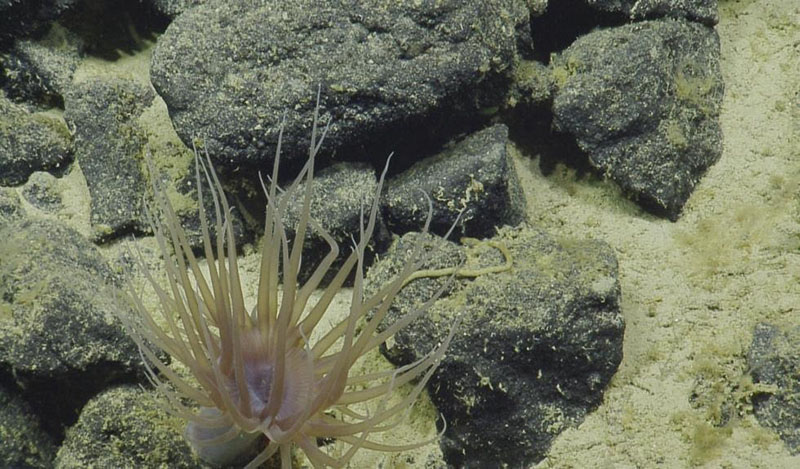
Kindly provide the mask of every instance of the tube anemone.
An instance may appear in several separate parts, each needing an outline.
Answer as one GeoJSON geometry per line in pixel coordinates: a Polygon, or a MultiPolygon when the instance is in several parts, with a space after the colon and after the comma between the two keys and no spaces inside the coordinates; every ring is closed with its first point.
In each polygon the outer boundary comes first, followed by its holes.
{"type": "MultiPolygon", "coordinates": [[[[282,123],[269,185],[262,183],[267,202],[258,287],[254,305],[246,306],[240,279],[230,206],[208,156],[194,155],[203,251],[208,267],[204,273],[170,202],[157,182],[153,183],[157,212],[149,218],[164,262],[167,283],[161,286],[139,257],[140,266],[160,302],[159,312],[150,311],[132,287],[130,293],[136,314],[121,319],[141,350],[151,383],[168,399],[170,410],[187,421],[186,438],[200,458],[212,464],[226,465],[259,451],[246,467],[255,468],[277,453],[284,469],[291,468],[291,448],[298,447],[315,467],[343,467],[361,447],[384,452],[413,449],[431,441],[394,446],[374,441],[369,436],[396,428],[415,401],[443,357],[455,330],[417,362],[391,370],[360,375],[350,373],[355,362],[425,312],[438,294],[416,310],[379,329],[396,294],[425,261],[420,244],[397,277],[366,298],[364,294],[364,256],[378,216],[379,196],[387,172],[384,168],[367,212],[362,206],[360,229],[351,252],[315,301],[309,301],[340,254],[336,241],[310,216],[315,160],[328,127],[319,130],[316,104],[308,160],[282,198],[277,185],[283,128],[282,123]],[[312,343],[310,338],[347,278],[355,276],[348,315],[312,343]],[[298,279],[304,237],[310,228],[326,240],[330,249],[305,283],[299,286],[298,279]],[[302,207],[292,240],[287,239],[284,219],[289,201],[303,186],[302,207]],[[159,349],[186,366],[196,380],[182,378],[160,358],[159,349]],[[336,457],[316,446],[319,439],[337,439],[344,447],[336,457]],[[411,383],[412,391],[395,403],[388,398],[400,386],[411,383]],[[210,195],[214,208],[213,233],[202,199],[210,195]],[[370,412],[365,416],[351,407],[370,403],[370,412]],[[199,407],[184,405],[187,399],[195,402],[199,407]]],[[[158,181],[150,161],[151,180],[158,181]]],[[[430,209],[424,229],[429,229],[430,209]]]]}

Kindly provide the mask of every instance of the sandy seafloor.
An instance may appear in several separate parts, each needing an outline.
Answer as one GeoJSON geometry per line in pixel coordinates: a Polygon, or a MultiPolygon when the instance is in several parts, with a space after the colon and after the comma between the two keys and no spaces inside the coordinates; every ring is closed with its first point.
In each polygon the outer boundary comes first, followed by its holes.
{"type": "Polygon", "coordinates": [[[722,70],[726,88],[721,117],[724,142],[723,156],[701,180],[677,223],[651,218],[620,198],[608,185],[575,180],[570,173],[544,179],[527,157],[520,160],[532,221],[556,232],[604,238],[618,253],[623,298],[622,310],[626,323],[623,361],[605,394],[604,403],[577,428],[565,431],[555,442],[541,468],[601,467],[606,468],[692,467],[725,468],[800,468],[800,455],[792,457],[775,434],[762,428],[753,416],[750,398],[755,390],[747,376],[746,356],[755,324],[764,321],[786,326],[800,326],[800,45],[800,3],[796,0],[721,1],[718,31],[721,40],[722,70]],[[728,424],[714,428],[721,409],[730,404],[735,410],[728,424]]]}
{"type": "MultiPolygon", "coordinates": [[[[718,30],[721,39],[722,67],[726,88],[721,118],[724,135],[724,154],[700,182],[677,223],[650,216],[623,197],[613,184],[591,177],[579,177],[565,166],[544,177],[539,169],[537,155],[516,152],[515,161],[526,195],[531,223],[558,235],[601,238],[614,247],[619,259],[623,314],[626,322],[624,358],[600,405],[579,427],[567,430],[554,441],[549,457],[536,468],[679,468],[696,466],[714,468],[800,468],[800,456],[791,456],[774,433],[760,427],[752,413],[750,398],[757,389],[748,379],[745,358],[754,326],[762,320],[785,326],[800,325],[800,90],[800,0],[721,0],[718,30]],[[733,409],[725,425],[715,426],[725,409],[733,409]]],[[[387,455],[362,450],[352,462],[351,467],[424,467],[442,455],[437,446],[432,444],[409,453],[387,455]]],[[[79,170],[61,180],[67,206],[59,218],[88,235],[88,192],[79,170]]],[[[406,424],[387,437],[387,442],[416,441],[434,436],[435,411],[426,398],[420,402],[406,424]]],[[[86,62],[77,73],[131,73],[145,80],[150,50],[112,65],[86,62]]],[[[243,262],[245,288],[255,289],[257,257],[251,247],[243,262]]],[[[111,260],[126,250],[124,242],[102,248],[111,260]]],[[[377,355],[364,365],[369,368],[391,366],[377,355]]],[[[345,312],[348,304],[344,296],[336,311],[345,312]]],[[[143,245],[153,247],[152,240],[140,240],[143,245]]]]}
{"type": "Polygon", "coordinates": [[[746,355],[755,325],[762,321],[791,326],[800,324],[800,30],[800,2],[792,0],[722,1],[717,29],[721,40],[722,68],[726,89],[721,118],[724,141],[723,155],[700,182],[676,223],[650,217],[620,198],[616,190],[607,184],[575,179],[568,171],[554,177],[543,178],[530,158],[517,159],[528,200],[531,221],[557,233],[597,237],[610,243],[618,254],[622,292],[622,310],[626,323],[623,360],[606,393],[603,404],[576,429],[567,430],[555,440],[548,457],[538,468],[647,468],[651,467],[768,468],[800,468],[800,456],[791,456],[774,433],[761,428],[753,415],[749,399],[755,390],[747,376],[746,355]],[[713,426],[722,407],[729,405],[735,409],[730,422],[720,427],[713,426]]]}

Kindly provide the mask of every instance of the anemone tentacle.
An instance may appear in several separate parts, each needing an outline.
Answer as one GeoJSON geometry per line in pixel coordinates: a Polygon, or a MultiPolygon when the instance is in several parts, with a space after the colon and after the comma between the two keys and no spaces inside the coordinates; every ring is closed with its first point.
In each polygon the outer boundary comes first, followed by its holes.
{"type": "MultiPolygon", "coordinates": [[[[280,127],[271,176],[260,181],[267,201],[255,304],[247,306],[240,276],[231,208],[208,155],[195,150],[195,175],[203,253],[208,269],[203,271],[174,209],[159,183],[155,166],[148,158],[156,208],[147,212],[163,261],[168,284],[161,286],[139,256],[140,266],[160,305],[158,313],[149,310],[132,287],[130,295],[137,314],[122,321],[140,348],[150,381],[165,396],[174,413],[188,421],[185,434],[198,456],[213,464],[229,464],[248,452],[257,453],[247,466],[254,468],[277,454],[284,468],[291,468],[291,447],[298,447],[315,467],[343,467],[360,448],[378,451],[402,451],[428,444],[431,440],[401,446],[375,442],[370,436],[397,428],[443,358],[455,331],[455,324],[446,338],[419,360],[393,370],[350,376],[354,363],[425,312],[444,290],[444,286],[421,306],[380,330],[394,298],[430,255],[419,244],[396,277],[367,298],[364,293],[365,251],[377,223],[380,195],[387,173],[388,159],[367,210],[362,206],[358,234],[352,249],[313,304],[308,304],[342,251],[333,237],[311,215],[315,161],[330,125],[319,126],[319,95],[318,91],[307,161],[294,181],[283,191],[278,184],[284,124],[280,127]],[[354,278],[348,315],[313,343],[309,340],[347,279],[354,278]],[[309,229],[317,232],[328,245],[329,250],[302,286],[298,280],[304,240],[309,229]],[[291,241],[286,231],[288,203],[300,194],[303,204],[291,241]],[[197,383],[179,376],[157,353],[158,348],[189,368],[197,383]],[[346,449],[339,457],[332,456],[316,446],[316,438],[336,438],[346,449]],[[410,393],[392,404],[389,399],[399,386],[412,386],[410,393]],[[361,414],[349,406],[374,403],[371,413],[361,414]],[[181,402],[186,397],[201,406],[196,412],[181,402]],[[206,212],[204,198],[211,196],[213,220],[206,212]],[[329,409],[339,409],[340,418],[327,415],[329,409]]],[[[432,216],[430,207],[423,231],[427,231],[432,216]]]]}

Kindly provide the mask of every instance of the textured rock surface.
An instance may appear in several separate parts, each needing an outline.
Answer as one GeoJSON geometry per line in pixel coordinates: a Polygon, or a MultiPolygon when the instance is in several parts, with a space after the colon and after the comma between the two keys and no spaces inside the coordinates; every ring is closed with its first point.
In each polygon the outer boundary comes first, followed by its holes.
{"type": "Polygon", "coordinates": [[[718,23],[718,0],[586,0],[588,4],[600,10],[623,13],[636,20],[666,16],[676,18],[686,18],[710,25],[718,23]]]}
{"type": "Polygon", "coordinates": [[[777,432],[792,454],[800,454],[800,384],[796,378],[800,373],[800,358],[797,353],[800,348],[800,326],[789,330],[783,330],[773,325],[761,323],[754,329],[753,340],[747,356],[750,373],[756,386],[760,386],[761,391],[754,396],[753,401],[754,413],[760,424],[777,432]]]}
{"type": "Polygon", "coordinates": [[[462,236],[481,237],[490,236],[502,225],[515,225],[522,221],[525,211],[525,205],[515,168],[507,149],[508,141],[508,130],[505,125],[498,124],[472,134],[450,145],[438,155],[421,161],[389,181],[382,203],[387,222],[393,232],[400,233],[421,229],[428,214],[428,200],[432,202],[433,213],[430,231],[443,236],[456,221],[459,214],[463,210],[452,239],[462,236]]]}
{"type": "Polygon", "coordinates": [[[64,120],[57,116],[42,112],[30,112],[22,106],[12,102],[0,92],[0,185],[7,186],[23,184],[33,172],[54,169],[71,160],[71,137],[64,120]]]}
{"type": "Polygon", "coordinates": [[[87,182],[91,198],[91,221],[98,238],[102,239],[121,232],[135,230],[142,231],[147,228],[143,208],[143,195],[146,187],[140,164],[143,159],[147,140],[144,130],[136,121],[154,97],[152,90],[131,80],[92,79],[75,85],[67,96],[65,118],[75,129],[75,148],[76,156],[87,182]]]}
{"type": "Polygon", "coordinates": [[[715,31],[699,24],[676,20],[649,21],[593,32],[580,38],[554,61],[554,72],[558,88],[553,105],[555,127],[574,136],[580,148],[588,154],[591,165],[618,184],[645,208],[675,220],[702,174],[722,155],[722,138],[719,117],[723,86],[719,63],[719,42],[715,31]]]}
{"type": "Polygon", "coordinates": [[[329,2],[293,0],[282,2],[268,2],[256,7],[238,2],[211,1],[179,15],[160,38],[152,60],[151,80],[159,94],[164,98],[177,131],[185,143],[199,137],[217,163],[226,166],[265,166],[271,161],[281,119],[287,117],[284,145],[286,163],[302,161],[307,145],[314,104],[312,91],[322,86],[324,120],[333,119],[325,148],[358,151],[378,147],[386,150],[366,153],[381,157],[398,148],[413,129],[420,139],[437,139],[435,127],[473,118],[482,107],[497,105],[504,92],[497,86],[509,81],[510,66],[516,57],[517,41],[523,41],[529,14],[523,2],[516,0],[483,0],[431,2],[400,1],[396,2],[340,0],[329,2]]]}
{"type": "Polygon", "coordinates": [[[166,403],[154,393],[144,391],[136,387],[127,386],[110,389],[91,399],[83,409],[77,423],[70,428],[56,458],[55,465],[60,469],[95,467],[143,467],[199,468],[207,467],[195,459],[182,434],[184,420],[164,412],[163,407],[166,403]]]}
{"type": "Polygon", "coordinates": [[[56,449],[53,441],[39,426],[38,418],[31,410],[29,406],[19,395],[0,385],[0,461],[3,467],[41,469],[51,468],[56,449]]]}
{"type": "Polygon", "coordinates": [[[37,403],[37,410],[45,422],[56,427],[74,417],[73,412],[88,398],[113,381],[133,378],[141,366],[135,344],[124,332],[115,315],[127,307],[111,270],[92,244],[72,230],[50,221],[35,221],[22,218],[0,228],[0,315],[0,369],[11,371],[15,383],[26,390],[26,397],[37,403]]]}
{"type": "MultiPolygon", "coordinates": [[[[624,324],[621,312],[616,258],[609,246],[597,241],[557,240],[537,230],[524,227],[503,230],[490,241],[504,245],[513,257],[512,269],[461,280],[447,288],[444,296],[426,314],[396,335],[394,343],[383,351],[392,362],[406,364],[418,359],[442,339],[458,317],[461,322],[446,357],[429,384],[432,399],[448,423],[441,444],[447,463],[455,467],[527,467],[543,458],[553,439],[564,430],[578,425],[602,400],[603,392],[621,360],[624,324]]],[[[391,323],[397,312],[407,312],[432,296],[447,278],[422,278],[411,282],[399,295],[386,322],[391,323]]],[[[369,278],[373,288],[388,279],[419,237],[409,233],[391,248],[385,259],[369,270],[369,278]]],[[[465,270],[504,264],[503,256],[493,246],[484,244],[468,249],[465,270]]],[[[455,267],[464,257],[463,249],[449,243],[438,246],[427,268],[455,267]]]]}

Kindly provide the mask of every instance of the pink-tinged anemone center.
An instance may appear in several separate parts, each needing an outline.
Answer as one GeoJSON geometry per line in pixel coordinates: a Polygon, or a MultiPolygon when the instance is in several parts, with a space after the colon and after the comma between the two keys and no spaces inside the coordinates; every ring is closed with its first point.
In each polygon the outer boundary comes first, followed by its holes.
{"type": "Polygon", "coordinates": [[[285,431],[302,415],[313,399],[314,378],[313,361],[309,358],[307,350],[299,347],[290,347],[284,356],[285,368],[290,371],[284,374],[282,398],[274,415],[269,415],[269,401],[271,389],[275,380],[275,362],[259,330],[250,330],[239,337],[245,384],[249,399],[242,399],[233,369],[222,375],[222,386],[228,397],[240,411],[242,415],[251,417],[258,421],[263,432],[274,426],[285,431]]]}

